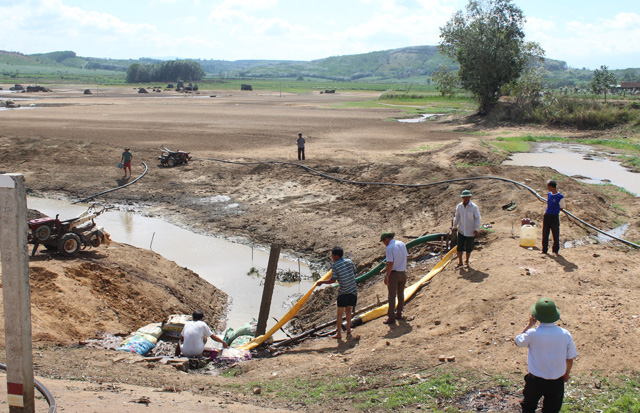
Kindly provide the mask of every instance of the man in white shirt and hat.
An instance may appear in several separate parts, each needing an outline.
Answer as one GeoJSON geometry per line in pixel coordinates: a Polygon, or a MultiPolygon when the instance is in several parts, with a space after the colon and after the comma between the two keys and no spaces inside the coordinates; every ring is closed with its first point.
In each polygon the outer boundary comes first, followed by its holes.
{"type": "Polygon", "coordinates": [[[478,206],[470,201],[472,195],[469,190],[463,190],[460,196],[463,200],[456,207],[453,224],[451,228],[452,232],[457,231],[457,249],[458,263],[456,268],[463,268],[463,252],[466,253],[465,265],[468,270],[470,255],[473,249],[474,241],[478,234],[481,223],[481,217],[478,206]]]}
{"type": "Polygon", "coordinates": [[[519,347],[528,347],[528,373],[525,377],[525,384],[523,392],[524,399],[521,403],[523,412],[535,413],[540,398],[544,397],[542,412],[559,412],[562,406],[564,393],[564,385],[569,379],[574,359],[577,355],[577,350],[571,335],[567,330],[555,325],[556,321],[560,319],[560,314],[554,302],[547,298],[541,298],[532,306],[529,321],[523,330],[515,339],[515,344],[519,347]],[[541,322],[537,328],[533,328],[537,321],[541,322]]]}

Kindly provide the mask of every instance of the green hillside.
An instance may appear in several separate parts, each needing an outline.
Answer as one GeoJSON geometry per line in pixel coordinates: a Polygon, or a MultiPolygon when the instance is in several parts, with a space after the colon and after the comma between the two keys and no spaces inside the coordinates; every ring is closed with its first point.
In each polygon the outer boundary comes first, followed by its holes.
{"type": "MultiPolygon", "coordinates": [[[[431,75],[442,65],[457,71],[457,63],[440,54],[437,46],[416,46],[352,55],[336,56],[310,61],[252,60],[229,61],[210,59],[188,59],[199,63],[207,75],[205,81],[224,81],[236,79],[307,80],[327,80],[340,82],[399,83],[429,84],[431,75]]],[[[64,51],[27,55],[15,52],[0,51],[0,82],[18,82],[31,83],[80,81],[107,84],[125,84],[125,71],[132,64],[156,64],[164,60],[145,58],[124,60],[77,56],[74,51],[64,51]]],[[[544,65],[548,72],[547,87],[574,87],[587,88],[593,75],[593,70],[569,68],[563,60],[545,59],[544,65]]],[[[640,81],[640,69],[613,70],[619,81],[640,81]]]]}

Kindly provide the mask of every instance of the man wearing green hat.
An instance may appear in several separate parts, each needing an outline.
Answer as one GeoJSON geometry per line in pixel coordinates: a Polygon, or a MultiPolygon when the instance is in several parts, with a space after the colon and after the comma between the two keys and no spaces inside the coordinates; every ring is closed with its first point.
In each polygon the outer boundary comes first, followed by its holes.
{"type": "Polygon", "coordinates": [[[564,383],[568,381],[574,358],[577,357],[577,351],[571,335],[567,330],[554,324],[560,318],[560,314],[554,302],[547,298],[541,298],[532,306],[529,321],[523,330],[515,339],[515,344],[519,347],[528,347],[528,373],[525,377],[525,384],[523,392],[524,400],[520,403],[523,412],[535,412],[539,401],[544,396],[542,412],[557,412],[561,410],[564,393],[564,383]],[[532,328],[537,321],[541,322],[537,328],[532,328]]]}
{"type": "Polygon", "coordinates": [[[401,319],[404,305],[404,293],[407,277],[406,273],[407,265],[407,251],[406,246],[403,242],[394,239],[395,234],[390,232],[382,232],[379,242],[383,242],[385,246],[385,250],[387,266],[384,281],[388,288],[388,318],[382,323],[387,324],[395,324],[395,319],[401,319]]]}
{"type": "Polygon", "coordinates": [[[452,232],[458,231],[457,240],[457,249],[458,263],[456,268],[463,268],[463,252],[466,252],[466,259],[465,263],[467,270],[469,267],[469,260],[471,252],[473,249],[474,239],[478,234],[481,223],[481,217],[478,206],[470,201],[472,195],[469,190],[463,190],[460,196],[463,200],[456,207],[453,223],[451,228],[452,232]]]}

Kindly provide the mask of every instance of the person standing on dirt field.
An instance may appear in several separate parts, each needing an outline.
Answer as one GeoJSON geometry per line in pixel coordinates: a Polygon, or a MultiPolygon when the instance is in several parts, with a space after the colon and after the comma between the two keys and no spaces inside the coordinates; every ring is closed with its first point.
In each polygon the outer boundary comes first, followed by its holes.
{"type": "Polygon", "coordinates": [[[406,273],[407,265],[407,252],[406,245],[402,242],[394,239],[395,234],[390,232],[383,232],[380,238],[380,242],[384,242],[385,248],[387,266],[384,281],[388,288],[388,318],[382,323],[387,324],[395,324],[395,319],[401,319],[404,306],[404,293],[407,277],[406,273]]]}
{"type": "Polygon", "coordinates": [[[181,354],[187,357],[196,357],[202,354],[208,337],[211,337],[215,341],[220,342],[224,348],[228,348],[228,344],[223,340],[212,333],[208,325],[203,321],[204,314],[201,310],[197,310],[192,315],[193,321],[188,321],[183,328],[181,333],[179,342],[177,344],[175,354],[178,358],[181,354]]]}
{"type": "Polygon", "coordinates": [[[569,379],[574,359],[577,355],[577,351],[571,335],[567,330],[553,324],[561,317],[554,302],[547,298],[541,298],[532,307],[528,323],[520,334],[515,337],[515,344],[519,347],[528,347],[528,373],[525,377],[525,385],[523,391],[524,400],[520,403],[523,412],[535,412],[539,401],[544,396],[542,412],[559,412],[562,406],[564,394],[564,385],[569,379]],[[532,328],[537,321],[541,322],[537,328],[532,328]]]}
{"type": "Polygon", "coordinates": [[[301,132],[299,132],[298,135],[296,142],[297,142],[298,154],[298,160],[305,160],[305,143],[306,141],[301,132]]]}
{"type": "Polygon", "coordinates": [[[331,338],[342,339],[341,333],[343,310],[346,314],[346,332],[347,336],[351,335],[351,329],[352,309],[355,309],[357,302],[357,286],[355,278],[357,270],[353,262],[347,258],[343,258],[344,252],[341,247],[335,246],[331,252],[331,257],[333,261],[331,279],[317,282],[318,285],[339,282],[339,290],[337,300],[336,334],[331,338]]]}
{"type": "Polygon", "coordinates": [[[130,148],[126,147],[125,146],[123,154],[122,152],[121,163],[123,164],[124,174],[124,179],[127,179],[127,169],[129,172],[129,179],[131,176],[131,169],[132,153],[130,152],[130,148]]]}
{"type": "Polygon", "coordinates": [[[469,190],[463,190],[460,196],[463,200],[456,207],[454,219],[451,229],[453,233],[457,230],[457,249],[458,263],[456,268],[463,267],[462,257],[464,251],[466,254],[465,266],[469,270],[469,261],[470,255],[473,249],[474,238],[478,236],[478,232],[481,224],[481,217],[478,206],[470,201],[472,195],[469,190]]]}
{"type": "Polygon", "coordinates": [[[547,189],[549,190],[547,200],[547,206],[543,217],[542,240],[542,254],[548,254],[549,234],[551,232],[553,240],[552,252],[557,256],[559,252],[559,228],[560,230],[559,214],[565,207],[565,201],[564,197],[557,189],[557,182],[553,180],[547,180],[547,189]]]}

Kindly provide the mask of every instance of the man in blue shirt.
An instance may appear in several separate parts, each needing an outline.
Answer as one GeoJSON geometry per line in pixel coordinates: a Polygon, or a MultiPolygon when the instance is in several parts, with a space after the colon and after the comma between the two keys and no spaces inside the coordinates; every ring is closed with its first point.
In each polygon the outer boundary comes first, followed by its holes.
{"type": "Polygon", "coordinates": [[[305,143],[306,141],[301,132],[299,132],[296,140],[298,151],[298,160],[305,160],[305,143]]]}
{"type": "Polygon", "coordinates": [[[343,258],[344,252],[341,247],[335,246],[331,252],[331,257],[333,261],[331,279],[324,281],[318,281],[317,285],[326,284],[339,283],[339,288],[337,300],[336,334],[332,337],[338,339],[342,339],[341,330],[343,312],[346,312],[346,331],[347,335],[351,334],[352,307],[354,310],[357,303],[357,287],[355,277],[357,270],[353,262],[347,258],[343,258]]]}
{"type": "Polygon", "coordinates": [[[559,214],[565,207],[565,202],[564,197],[557,189],[557,182],[553,180],[548,180],[547,185],[548,191],[547,204],[543,219],[542,238],[542,254],[548,254],[549,234],[551,232],[553,240],[552,252],[557,256],[559,252],[559,228],[560,230],[559,214]]]}

